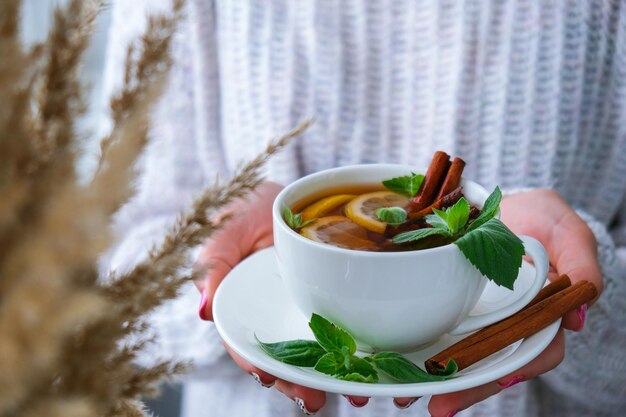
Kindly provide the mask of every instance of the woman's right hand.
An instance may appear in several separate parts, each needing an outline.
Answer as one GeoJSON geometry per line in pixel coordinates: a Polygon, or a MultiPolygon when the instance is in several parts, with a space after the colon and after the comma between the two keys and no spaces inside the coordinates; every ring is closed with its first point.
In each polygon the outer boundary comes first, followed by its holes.
{"type": "MultiPolygon", "coordinates": [[[[228,215],[232,216],[223,227],[204,247],[196,263],[209,268],[203,279],[195,282],[202,295],[199,311],[200,319],[213,320],[212,308],[215,292],[226,275],[241,261],[253,253],[273,245],[272,214],[272,207],[274,200],[283,187],[277,183],[265,182],[248,198],[236,201],[223,212],[221,216],[228,215]]],[[[282,380],[255,367],[240,357],[225,344],[226,349],[235,362],[245,371],[251,375],[261,384],[266,387],[274,386],[300,406],[305,413],[314,413],[323,407],[326,397],[324,392],[301,386],[282,380]]],[[[357,397],[352,397],[351,402],[368,401],[357,397]]]]}

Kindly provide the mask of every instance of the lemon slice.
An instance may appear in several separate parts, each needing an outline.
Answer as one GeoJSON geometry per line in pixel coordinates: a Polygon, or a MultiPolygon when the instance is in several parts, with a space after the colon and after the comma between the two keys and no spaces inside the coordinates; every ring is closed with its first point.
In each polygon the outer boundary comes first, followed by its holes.
{"type": "Polygon", "coordinates": [[[312,204],[302,211],[302,220],[306,221],[325,216],[327,214],[333,210],[355,198],[357,196],[350,194],[339,194],[323,198],[312,204]]]}
{"type": "Polygon", "coordinates": [[[408,205],[409,201],[408,197],[388,191],[381,191],[363,194],[355,198],[346,205],[345,210],[346,216],[355,223],[369,230],[379,233],[384,233],[386,227],[386,223],[379,220],[375,214],[376,209],[384,207],[400,207],[404,208],[408,205]]]}
{"type": "Polygon", "coordinates": [[[325,243],[344,248],[359,250],[372,250],[376,249],[375,243],[369,240],[367,236],[367,231],[362,227],[349,220],[346,216],[326,216],[318,219],[309,226],[302,228],[300,232],[302,236],[318,242],[325,243]]]}

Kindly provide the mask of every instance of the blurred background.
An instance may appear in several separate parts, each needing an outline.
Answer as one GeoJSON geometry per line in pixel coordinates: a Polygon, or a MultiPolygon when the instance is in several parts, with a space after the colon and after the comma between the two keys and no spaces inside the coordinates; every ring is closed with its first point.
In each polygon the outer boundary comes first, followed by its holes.
{"type": "MultiPolygon", "coordinates": [[[[87,105],[88,110],[81,123],[81,133],[89,138],[85,143],[84,156],[81,161],[79,168],[80,173],[85,177],[95,166],[95,157],[98,147],[98,134],[104,127],[103,117],[106,113],[107,103],[103,89],[109,29],[111,22],[111,7],[107,6],[98,16],[91,44],[85,56],[85,66],[82,70],[83,81],[91,87],[87,105]]],[[[64,5],[67,0],[24,0],[22,14],[22,36],[26,44],[31,44],[45,39],[51,24],[55,6],[64,5]]]]}
{"type": "MultiPolygon", "coordinates": [[[[111,21],[111,6],[109,5],[98,15],[91,44],[86,54],[81,74],[83,81],[90,86],[90,93],[88,97],[87,110],[80,124],[81,134],[88,138],[83,142],[85,146],[78,168],[82,177],[87,178],[95,167],[101,133],[107,128],[107,120],[108,96],[105,85],[105,77],[107,69],[106,57],[108,52],[108,48],[116,48],[108,43],[111,21]]],[[[64,5],[67,0],[24,0],[22,14],[22,34],[25,44],[31,44],[45,39],[51,24],[55,6],[64,5]]],[[[146,400],[147,407],[157,416],[166,417],[175,417],[179,415],[180,407],[181,391],[178,385],[164,385],[160,398],[146,400]]],[[[110,4],[116,0],[108,0],[110,4]]]]}

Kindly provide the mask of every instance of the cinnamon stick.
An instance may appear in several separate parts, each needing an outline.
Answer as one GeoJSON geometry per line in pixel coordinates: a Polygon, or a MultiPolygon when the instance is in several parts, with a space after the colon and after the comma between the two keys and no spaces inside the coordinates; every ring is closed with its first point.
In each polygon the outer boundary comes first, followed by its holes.
{"type": "Polygon", "coordinates": [[[451,206],[455,204],[463,195],[463,191],[462,187],[457,187],[456,189],[444,196],[440,198],[430,205],[416,212],[409,212],[408,217],[409,220],[417,219],[433,212],[433,209],[441,210],[442,208],[451,206]]]}
{"type": "Polygon", "coordinates": [[[432,204],[439,191],[447,173],[450,163],[450,156],[446,153],[438,150],[434,155],[428,168],[419,194],[413,198],[408,207],[408,212],[416,212],[432,204]]]}
{"type": "Polygon", "coordinates": [[[469,215],[468,220],[472,220],[476,219],[479,215],[480,214],[480,210],[476,207],[475,206],[471,206],[469,215]]]}
{"type": "Polygon", "coordinates": [[[465,338],[441,352],[431,359],[435,359],[439,357],[444,358],[454,358],[460,352],[471,347],[473,345],[504,330],[517,322],[514,318],[519,318],[521,312],[564,289],[571,285],[570,278],[566,275],[561,275],[554,281],[545,287],[519,312],[512,316],[499,322],[495,323],[476,332],[465,338]]]}
{"type": "Polygon", "coordinates": [[[528,337],[546,327],[561,317],[566,313],[596,298],[597,290],[593,284],[587,281],[581,281],[574,285],[561,290],[502,321],[486,328],[471,337],[486,330],[489,334],[481,339],[484,334],[478,337],[479,341],[470,344],[465,339],[432,357],[425,362],[426,369],[431,373],[436,373],[444,368],[450,359],[454,359],[461,370],[519,340],[528,337]],[[457,346],[469,345],[461,349],[457,346]]]}
{"type": "Polygon", "coordinates": [[[445,178],[437,196],[434,200],[437,200],[448,194],[459,186],[460,184],[463,171],[466,164],[464,160],[458,157],[456,157],[451,163],[445,178]]]}

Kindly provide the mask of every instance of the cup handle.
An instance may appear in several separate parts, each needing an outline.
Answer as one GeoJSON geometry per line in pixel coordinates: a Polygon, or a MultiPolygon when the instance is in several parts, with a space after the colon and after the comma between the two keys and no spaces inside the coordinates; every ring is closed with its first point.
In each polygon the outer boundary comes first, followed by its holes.
{"type": "Polygon", "coordinates": [[[459,335],[475,331],[501,320],[514,314],[520,310],[530,302],[544,286],[547,276],[549,266],[548,255],[543,245],[534,238],[526,236],[520,236],[527,254],[532,258],[535,268],[534,282],[524,295],[514,302],[502,308],[492,312],[475,316],[469,316],[448,333],[452,335],[459,335]]]}

